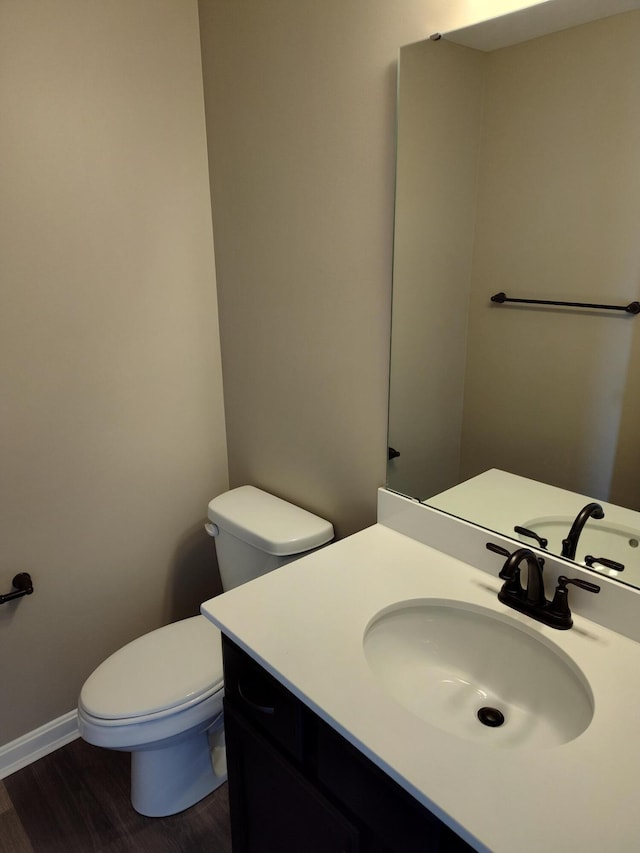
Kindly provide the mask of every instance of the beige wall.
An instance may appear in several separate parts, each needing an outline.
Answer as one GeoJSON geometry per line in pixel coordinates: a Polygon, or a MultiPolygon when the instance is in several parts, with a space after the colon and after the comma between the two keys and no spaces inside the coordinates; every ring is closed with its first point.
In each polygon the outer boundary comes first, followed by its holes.
{"type": "MultiPolygon", "coordinates": [[[[217,588],[210,572],[212,547],[200,530],[208,498],[227,486],[213,257],[203,130],[203,104],[196,10],[192,0],[111,0],[107,2],[6,0],[0,5],[2,191],[0,195],[3,305],[0,317],[2,444],[0,576],[6,589],[16,571],[31,571],[37,590],[31,598],[0,608],[0,641],[3,651],[0,745],[72,709],[83,680],[102,657],[142,631],[191,612],[217,588]]],[[[394,157],[395,59],[400,44],[524,5],[516,0],[405,0],[401,3],[203,0],[201,7],[218,256],[231,467],[234,483],[253,481],[332,517],[342,535],[375,519],[375,487],[384,481],[394,157]]]]}
{"type": "Polygon", "coordinates": [[[640,174],[637,167],[640,133],[638,44],[640,40],[640,12],[631,12],[491,53],[488,59],[470,319],[463,441],[463,474],[470,476],[493,466],[632,507],[637,505],[636,445],[639,424],[635,390],[625,393],[625,381],[633,379],[632,342],[639,320],[627,315],[490,307],[489,296],[502,289],[512,296],[622,304],[640,298],[638,271],[638,223],[640,219],[640,174]]]}
{"type": "Polygon", "coordinates": [[[225,391],[225,406],[231,483],[253,482],[331,518],[342,536],[375,521],[376,487],[385,482],[387,396],[394,173],[395,68],[399,45],[532,3],[478,0],[401,0],[327,0],[301,3],[297,0],[200,0],[201,25],[225,391]]]}
{"type": "Polygon", "coordinates": [[[196,3],[182,0],[112,0],[108,2],[4,0],[0,6],[0,171],[0,242],[2,297],[0,316],[1,408],[0,594],[8,591],[17,571],[31,572],[35,594],[0,608],[1,687],[0,745],[74,708],[81,683],[102,658],[133,637],[174,618],[196,613],[200,600],[216,592],[211,541],[201,532],[207,501],[227,486],[216,298],[196,3]]]}

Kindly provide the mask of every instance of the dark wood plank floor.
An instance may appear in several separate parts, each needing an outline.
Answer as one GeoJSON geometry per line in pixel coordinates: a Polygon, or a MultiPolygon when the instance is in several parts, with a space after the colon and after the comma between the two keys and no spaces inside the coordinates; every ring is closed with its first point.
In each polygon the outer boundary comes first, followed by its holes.
{"type": "Polygon", "coordinates": [[[0,782],[0,853],[134,853],[231,853],[227,790],[226,784],[188,811],[166,818],[145,818],[135,812],[129,800],[129,754],[93,747],[80,739],[71,743],[0,782]]]}

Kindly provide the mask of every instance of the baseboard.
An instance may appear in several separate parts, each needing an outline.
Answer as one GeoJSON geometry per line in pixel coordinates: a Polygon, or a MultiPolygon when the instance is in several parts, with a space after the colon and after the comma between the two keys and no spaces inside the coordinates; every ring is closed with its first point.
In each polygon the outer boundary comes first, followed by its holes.
{"type": "Polygon", "coordinates": [[[0,780],[38,760],[79,737],[77,718],[77,711],[74,710],[26,734],[19,738],[0,747],[0,780]]]}

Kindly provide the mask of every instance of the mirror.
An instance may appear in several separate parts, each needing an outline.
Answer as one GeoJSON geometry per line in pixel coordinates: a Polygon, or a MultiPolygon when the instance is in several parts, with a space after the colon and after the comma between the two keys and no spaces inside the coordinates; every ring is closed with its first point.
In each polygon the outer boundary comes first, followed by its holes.
{"type": "MultiPolygon", "coordinates": [[[[400,49],[389,435],[390,453],[387,487],[533,546],[536,541],[513,530],[534,523],[549,531],[547,550],[560,551],[563,529],[589,500],[601,502],[606,522],[589,519],[584,532],[607,522],[626,543],[630,568],[640,533],[640,317],[621,309],[640,299],[640,62],[640,0],[549,0],[541,5],[400,49]],[[541,300],[544,304],[490,301],[500,291],[510,298],[541,300]]],[[[635,581],[631,569],[606,574],[640,586],[640,564],[635,581]]]]}

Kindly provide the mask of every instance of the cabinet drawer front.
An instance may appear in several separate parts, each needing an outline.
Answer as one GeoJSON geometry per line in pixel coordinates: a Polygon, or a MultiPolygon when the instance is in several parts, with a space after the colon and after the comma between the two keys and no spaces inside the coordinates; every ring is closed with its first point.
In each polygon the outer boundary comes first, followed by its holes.
{"type": "Polygon", "coordinates": [[[303,761],[301,707],[299,701],[283,686],[248,655],[227,638],[223,636],[223,652],[225,695],[226,702],[234,707],[298,761],[303,761]]]}

